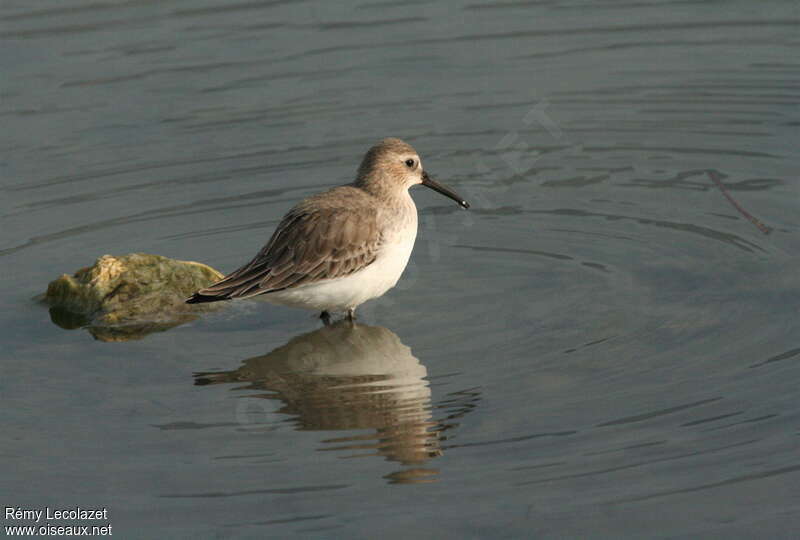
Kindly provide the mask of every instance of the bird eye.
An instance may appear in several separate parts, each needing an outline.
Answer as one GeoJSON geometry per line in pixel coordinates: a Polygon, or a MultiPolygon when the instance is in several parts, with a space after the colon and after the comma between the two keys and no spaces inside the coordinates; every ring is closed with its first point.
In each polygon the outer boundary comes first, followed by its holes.
{"type": "Polygon", "coordinates": [[[415,164],[415,160],[413,159],[407,159],[405,162],[406,165],[410,168],[414,168],[415,164]]]}

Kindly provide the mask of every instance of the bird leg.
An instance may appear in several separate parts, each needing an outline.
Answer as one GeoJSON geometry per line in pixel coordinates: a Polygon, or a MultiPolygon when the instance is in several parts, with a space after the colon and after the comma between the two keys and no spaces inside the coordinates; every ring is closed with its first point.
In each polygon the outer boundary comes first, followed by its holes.
{"type": "Polygon", "coordinates": [[[320,319],[321,319],[325,326],[327,326],[331,325],[331,317],[329,312],[327,311],[322,311],[320,315],[320,319]]]}

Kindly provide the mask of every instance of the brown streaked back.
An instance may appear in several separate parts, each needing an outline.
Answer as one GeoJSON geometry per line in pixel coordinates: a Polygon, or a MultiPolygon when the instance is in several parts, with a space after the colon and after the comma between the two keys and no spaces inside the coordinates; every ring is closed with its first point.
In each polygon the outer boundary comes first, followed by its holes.
{"type": "Polygon", "coordinates": [[[384,239],[378,224],[378,212],[371,195],[354,186],[342,186],[302,201],[285,216],[266,245],[253,260],[216,283],[195,293],[187,302],[196,303],[248,297],[349,275],[368,266],[376,259],[384,239]]]}

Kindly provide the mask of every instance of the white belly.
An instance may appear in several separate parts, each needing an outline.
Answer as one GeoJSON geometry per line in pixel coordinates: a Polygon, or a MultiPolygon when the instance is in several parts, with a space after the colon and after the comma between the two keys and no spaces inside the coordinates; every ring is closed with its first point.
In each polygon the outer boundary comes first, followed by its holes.
{"type": "Polygon", "coordinates": [[[320,311],[344,311],[358,306],[366,301],[380,296],[396,285],[407,264],[414,245],[417,231],[416,212],[412,223],[400,230],[385,246],[372,264],[363,269],[345,277],[328,280],[262,295],[257,298],[276,304],[320,311]]]}

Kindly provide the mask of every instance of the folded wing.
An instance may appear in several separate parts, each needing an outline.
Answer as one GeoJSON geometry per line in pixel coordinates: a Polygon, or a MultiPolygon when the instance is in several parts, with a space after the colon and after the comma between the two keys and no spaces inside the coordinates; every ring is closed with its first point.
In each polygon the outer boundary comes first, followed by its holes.
{"type": "Polygon", "coordinates": [[[312,208],[301,204],[286,215],[266,245],[253,260],[216,283],[195,293],[186,303],[210,302],[235,298],[243,298],[282,290],[303,285],[346,276],[364,268],[374,262],[382,243],[382,236],[377,229],[377,211],[371,207],[354,213],[342,207],[312,208]]]}

